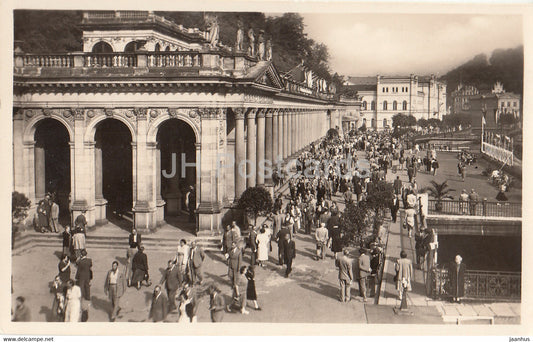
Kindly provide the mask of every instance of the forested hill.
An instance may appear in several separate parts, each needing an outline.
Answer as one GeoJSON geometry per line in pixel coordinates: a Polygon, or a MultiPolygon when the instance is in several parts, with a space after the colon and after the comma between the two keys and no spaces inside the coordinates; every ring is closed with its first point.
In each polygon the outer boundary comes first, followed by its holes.
{"type": "MultiPolygon", "coordinates": [[[[304,31],[304,25],[303,18],[297,13],[288,13],[275,17],[259,13],[231,12],[217,12],[217,16],[220,29],[220,41],[225,45],[233,47],[236,39],[236,33],[239,21],[242,22],[245,33],[245,47],[247,42],[246,33],[251,26],[257,36],[260,30],[265,30],[265,39],[272,39],[273,55],[274,63],[280,72],[286,72],[299,64],[304,60],[306,65],[316,72],[320,76],[328,80],[332,78],[329,66],[329,55],[327,47],[307,37],[304,31]]],[[[15,35],[15,40],[23,41],[23,48],[25,52],[40,53],[53,53],[75,51],[80,51],[82,47],[82,33],[77,26],[82,21],[82,11],[51,11],[17,10],[14,17],[15,35]]],[[[155,12],[186,27],[196,27],[206,31],[206,24],[204,20],[204,12],[155,12]]]]}
{"type": "Polygon", "coordinates": [[[484,54],[477,55],[473,59],[450,71],[440,79],[447,81],[447,98],[451,100],[451,94],[457,87],[460,82],[466,85],[474,85],[480,90],[490,90],[494,84],[498,81],[502,83],[506,91],[521,94],[523,93],[523,66],[524,62],[523,51],[523,46],[510,49],[500,49],[494,50],[489,58],[484,54]]]}

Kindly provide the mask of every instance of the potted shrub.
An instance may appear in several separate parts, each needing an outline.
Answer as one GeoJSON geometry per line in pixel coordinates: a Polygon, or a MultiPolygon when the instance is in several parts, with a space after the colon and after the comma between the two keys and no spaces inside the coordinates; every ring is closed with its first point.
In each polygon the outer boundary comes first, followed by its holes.
{"type": "Polygon", "coordinates": [[[244,191],[239,199],[238,204],[238,208],[244,210],[247,216],[253,219],[254,225],[255,225],[258,216],[264,216],[270,213],[272,209],[273,203],[270,193],[263,187],[259,187],[258,186],[249,188],[244,191]]]}
{"type": "Polygon", "coordinates": [[[450,194],[454,189],[450,189],[446,181],[440,184],[434,181],[431,181],[431,187],[424,189],[426,191],[430,194],[428,195],[432,197],[436,200],[435,209],[438,212],[442,211],[443,206],[442,201],[445,199],[450,199],[454,198],[450,194]]]}

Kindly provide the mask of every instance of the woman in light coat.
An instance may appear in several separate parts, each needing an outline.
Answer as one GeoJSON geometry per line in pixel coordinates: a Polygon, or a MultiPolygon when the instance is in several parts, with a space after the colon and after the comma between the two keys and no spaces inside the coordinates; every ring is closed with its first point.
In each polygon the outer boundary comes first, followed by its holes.
{"type": "Polygon", "coordinates": [[[396,288],[399,292],[399,299],[402,299],[404,288],[408,291],[412,291],[411,282],[413,275],[413,269],[411,260],[407,258],[407,254],[405,251],[401,251],[400,255],[400,259],[397,260],[395,268],[397,273],[396,288]]]}
{"type": "Polygon", "coordinates": [[[260,230],[260,234],[258,234],[256,239],[257,247],[257,254],[260,267],[264,267],[264,262],[268,261],[269,246],[270,240],[270,234],[268,234],[266,230],[263,226],[260,230]]]}
{"type": "Polygon", "coordinates": [[[69,280],[67,284],[68,288],[66,294],[66,300],[65,318],[65,322],[79,322],[81,314],[81,290],[79,286],[75,285],[73,280],[69,280]]]}

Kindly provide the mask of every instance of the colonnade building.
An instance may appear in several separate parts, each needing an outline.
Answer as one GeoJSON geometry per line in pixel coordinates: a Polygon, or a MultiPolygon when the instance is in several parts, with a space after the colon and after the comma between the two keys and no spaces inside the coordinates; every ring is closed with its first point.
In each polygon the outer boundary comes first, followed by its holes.
{"type": "Polygon", "coordinates": [[[272,187],[272,180],[260,164],[266,161],[288,160],[299,151],[325,135],[328,129],[342,126],[342,117],[349,109],[346,104],[334,100],[333,94],[281,77],[273,63],[213,44],[197,29],[186,29],[152,13],[127,11],[123,12],[86,12],[83,21],[83,52],[38,55],[15,50],[14,61],[13,145],[14,165],[14,190],[23,193],[32,201],[32,210],[47,192],[56,193],[61,215],[75,217],[84,211],[90,226],[106,223],[111,213],[129,213],[136,229],[150,232],[183,209],[185,194],[192,185],[196,190],[196,226],[200,234],[219,231],[223,214],[229,210],[247,187],[259,186],[272,187]]]}

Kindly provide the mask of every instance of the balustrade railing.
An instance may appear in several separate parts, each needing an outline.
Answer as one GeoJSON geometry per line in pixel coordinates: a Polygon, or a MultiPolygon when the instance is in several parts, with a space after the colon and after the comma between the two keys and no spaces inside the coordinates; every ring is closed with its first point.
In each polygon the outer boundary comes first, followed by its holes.
{"type": "Polygon", "coordinates": [[[33,54],[29,55],[23,55],[22,58],[24,66],[47,67],[68,68],[74,66],[73,56],[68,55],[64,54],[58,54],[36,55],[33,54]]]}
{"type": "Polygon", "coordinates": [[[147,55],[148,63],[147,61],[149,67],[202,67],[203,65],[201,55],[199,52],[178,51],[180,52],[151,52],[147,55]]]}
{"type": "Polygon", "coordinates": [[[84,55],[84,66],[89,68],[110,67],[137,67],[137,55],[133,53],[89,53],[84,55]]]}
{"type": "MultiPolygon", "coordinates": [[[[492,271],[466,270],[464,282],[465,286],[465,298],[483,300],[521,300],[521,272],[502,272],[492,271]]],[[[449,287],[450,282],[447,268],[435,268],[431,270],[431,275],[429,278],[432,282],[432,297],[444,299],[451,296],[449,287]]]]}
{"type": "Polygon", "coordinates": [[[438,215],[466,215],[492,217],[522,217],[522,207],[521,203],[513,202],[504,202],[480,201],[475,204],[468,202],[456,200],[446,200],[438,201],[431,198],[428,202],[428,210],[429,214],[438,215]]]}

